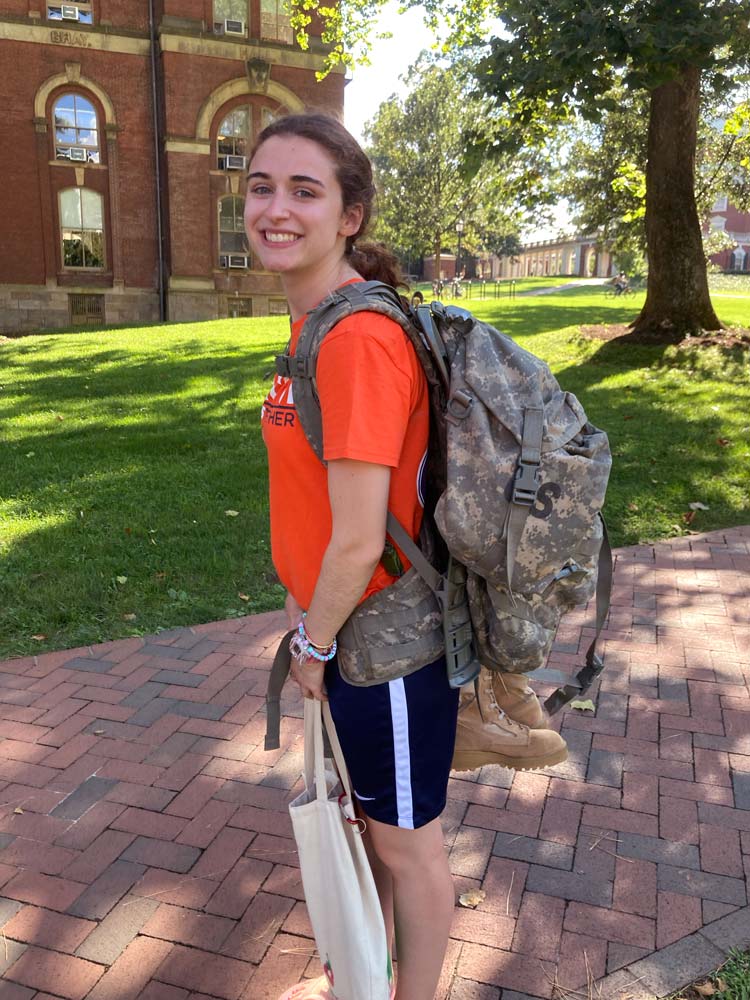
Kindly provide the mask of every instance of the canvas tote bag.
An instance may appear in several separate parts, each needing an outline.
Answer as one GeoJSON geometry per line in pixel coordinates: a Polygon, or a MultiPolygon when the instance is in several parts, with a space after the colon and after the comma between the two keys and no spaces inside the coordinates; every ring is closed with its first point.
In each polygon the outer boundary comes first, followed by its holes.
{"type": "Polygon", "coordinates": [[[393,976],[380,903],[362,839],[361,822],[355,818],[348,775],[328,704],[312,699],[304,699],[304,791],[290,803],[289,810],[298,851],[306,903],[319,954],[331,991],[337,1000],[389,1000],[393,976]],[[333,754],[333,761],[324,758],[323,717],[333,754]]]}

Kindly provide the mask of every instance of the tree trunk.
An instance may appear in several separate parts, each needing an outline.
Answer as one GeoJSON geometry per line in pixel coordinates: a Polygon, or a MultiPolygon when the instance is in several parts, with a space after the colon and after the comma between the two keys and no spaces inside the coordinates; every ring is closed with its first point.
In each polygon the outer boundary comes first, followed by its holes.
{"type": "Polygon", "coordinates": [[[695,163],[699,102],[700,70],[693,66],[685,68],[680,76],[655,88],[651,94],[646,177],[646,212],[645,221],[649,270],[647,296],[643,309],[631,326],[640,339],[677,342],[687,334],[722,328],[710,300],[701,235],[701,227],[695,199],[695,163]]]}

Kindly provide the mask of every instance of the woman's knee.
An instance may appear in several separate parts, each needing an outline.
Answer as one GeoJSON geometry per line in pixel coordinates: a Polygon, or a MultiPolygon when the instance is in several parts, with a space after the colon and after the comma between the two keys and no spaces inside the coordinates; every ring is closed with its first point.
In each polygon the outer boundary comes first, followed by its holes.
{"type": "Polygon", "coordinates": [[[396,876],[403,872],[425,871],[435,866],[447,864],[441,825],[438,818],[416,830],[399,828],[371,820],[368,821],[368,829],[373,849],[382,863],[396,876]]]}

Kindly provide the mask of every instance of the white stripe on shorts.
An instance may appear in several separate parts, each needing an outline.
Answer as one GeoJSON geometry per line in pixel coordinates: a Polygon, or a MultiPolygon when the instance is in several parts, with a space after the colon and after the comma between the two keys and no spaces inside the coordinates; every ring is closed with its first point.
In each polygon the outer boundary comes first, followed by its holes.
{"type": "Polygon", "coordinates": [[[398,822],[399,828],[414,829],[413,807],[411,777],[408,714],[408,709],[403,677],[389,682],[389,690],[392,721],[398,822]]]}

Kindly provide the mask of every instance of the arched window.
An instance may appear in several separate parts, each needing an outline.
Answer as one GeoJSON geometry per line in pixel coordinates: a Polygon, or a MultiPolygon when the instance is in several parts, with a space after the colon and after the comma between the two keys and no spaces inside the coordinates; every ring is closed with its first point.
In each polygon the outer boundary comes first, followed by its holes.
{"type": "Polygon", "coordinates": [[[254,104],[236,107],[223,117],[217,132],[217,165],[219,170],[244,170],[247,166],[247,158],[255,136],[279,115],[285,113],[285,109],[273,109],[269,107],[254,104]]]}
{"type": "Polygon", "coordinates": [[[62,252],[62,262],[64,267],[77,268],[104,268],[103,198],[100,194],[85,188],[73,188],[61,191],[59,197],[62,252]]]}
{"type": "Polygon", "coordinates": [[[214,32],[218,34],[225,34],[229,36],[246,36],[247,32],[248,10],[248,0],[214,0],[214,32]]]}
{"type": "Polygon", "coordinates": [[[80,94],[71,93],[62,95],[55,103],[53,111],[56,158],[80,162],[100,163],[99,135],[96,112],[92,103],[80,94]]]}
{"type": "Polygon", "coordinates": [[[245,268],[249,266],[248,248],[243,216],[244,202],[241,197],[230,195],[221,198],[219,202],[219,263],[221,267],[234,268],[245,268]]]}
{"type": "Polygon", "coordinates": [[[236,169],[243,170],[246,166],[246,159],[250,127],[250,109],[246,107],[237,107],[223,119],[218,130],[217,139],[218,169],[236,169]]]}

